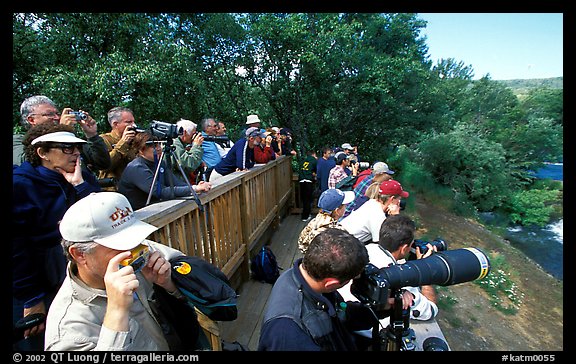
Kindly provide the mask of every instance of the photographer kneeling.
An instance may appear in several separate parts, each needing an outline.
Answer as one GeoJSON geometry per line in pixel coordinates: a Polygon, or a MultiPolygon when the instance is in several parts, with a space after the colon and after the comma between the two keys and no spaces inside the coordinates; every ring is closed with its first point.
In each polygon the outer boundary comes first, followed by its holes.
{"type": "MultiPolygon", "coordinates": [[[[414,242],[415,223],[408,216],[402,215],[391,215],[382,223],[379,236],[379,242],[367,244],[366,246],[369,256],[369,262],[378,268],[390,267],[389,266],[403,263],[408,257],[414,242]]],[[[438,308],[436,304],[437,299],[434,287],[430,285],[424,285],[420,287],[403,287],[404,291],[402,294],[403,308],[406,309],[410,308],[410,318],[420,320],[428,320],[435,317],[438,312],[438,308]]],[[[426,253],[422,254],[419,247],[416,247],[416,259],[427,258],[435,252],[437,248],[428,243],[426,253]]],[[[358,300],[350,291],[350,283],[338,290],[345,300],[357,301],[358,300]]],[[[383,327],[387,327],[389,318],[387,317],[380,321],[383,327]]],[[[371,331],[360,332],[361,335],[371,337],[371,331]]]]}

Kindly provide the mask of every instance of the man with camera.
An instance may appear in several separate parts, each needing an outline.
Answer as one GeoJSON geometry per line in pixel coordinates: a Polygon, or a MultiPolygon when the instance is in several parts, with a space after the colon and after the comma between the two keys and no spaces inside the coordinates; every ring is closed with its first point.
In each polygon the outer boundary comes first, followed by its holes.
{"type": "MultiPolygon", "coordinates": [[[[41,95],[37,95],[28,98],[23,101],[20,108],[21,118],[20,122],[25,130],[29,130],[31,126],[47,123],[70,125],[79,125],[86,137],[86,142],[82,147],[80,156],[82,164],[83,170],[94,172],[99,170],[108,168],[111,162],[103,139],[98,135],[96,121],[85,111],[75,111],[70,108],[64,108],[61,114],[59,113],[55,103],[50,98],[41,95]]],[[[24,136],[20,134],[13,134],[13,165],[20,165],[24,160],[24,148],[22,141],[24,136]]]]}
{"type": "Polygon", "coordinates": [[[137,134],[137,130],[134,117],[132,110],[126,107],[114,107],[108,111],[107,115],[108,121],[111,127],[111,131],[101,135],[106,145],[111,161],[110,167],[100,171],[99,176],[99,180],[112,180],[112,186],[106,186],[102,190],[111,191],[117,191],[116,184],[120,179],[124,170],[130,161],[136,157],[137,151],[132,148],[132,141],[137,134]]]}
{"type": "MultiPolygon", "coordinates": [[[[383,268],[398,264],[404,263],[414,248],[416,259],[421,259],[429,257],[438,249],[428,242],[426,251],[423,255],[419,247],[414,247],[415,222],[405,215],[391,215],[382,224],[380,230],[378,243],[371,243],[366,245],[369,256],[369,262],[377,268],[383,268]]],[[[438,312],[436,291],[432,285],[424,285],[420,287],[403,287],[402,300],[404,309],[410,308],[410,318],[418,320],[428,320],[435,317],[438,312]]],[[[339,290],[343,297],[348,300],[356,300],[355,296],[350,292],[350,284],[339,290]]],[[[390,318],[384,318],[381,322],[383,327],[387,327],[390,318]]],[[[370,335],[370,332],[364,332],[363,335],[370,335]]]]}
{"type": "Polygon", "coordinates": [[[329,228],[318,234],[311,242],[303,257],[297,260],[291,268],[282,273],[274,285],[264,315],[258,347],[258,351],[358,351],[352,331],[370,328],[376,322],[369,310],[357,302],[345,302],[337,290],[361,274],[368,261],[368,255],[364,244],[343,230],[329,228]]]}
{"type": "Polygon", "coordinates": [[[246,137],[237,141],[227,154],[214,168],[210,177],[210,183],[222,177],[237,171],[245,171],[254,167],[255,163],[254,149],[261,144],[265,136],[261,129],[254,127],[249,127],[245,133],[246,137]]]}
{"type": "Polygon", "coordinates": [[[232,147],[234,144],[234,142],[228,138],[227,131],[227,129],[225,125],[222,121],[217,122],[218,126],[216,136],[222,138],[222,140],[216,143],[216,145],[219,151],[222,158],[224,158],[228,152],[232,147]]]}
{"type": "Polygon", "coordinates": [[[213,139],[217,134],[218,124],[214,118],[206,118],[201,121],[202,131],[202,136],[205,138],[202,144],[203,152],[202,161],[204,166],[203,177],[205,181],[209,181],[212,172],[214,168],[222,159],[222,157],[219,151],[217,144],[213,139]]]}
{"type": "Polygon", "coordinates": [[[388,217],[392,215],[396,215],[400,213],[400,206],[402,198],[407,198],[410,194],[403,189],[400,183],[394,180],[388,180],[381,183],[373,183],[367,190],[366,195],[368,199],[365,203],[345,218],[340,221],[341,225],[349,232],[361,241],[365,243],[378,242],[380,229],[382,222],[388,217]]]}
{"type": "Polygon", "coordinates": [[[353,188],[345,189],[340,186],[347,181],[351,182],[350,186],[353,185],[353,182],[357,176],[358,172],[358,162],[351,166],[352,173],[348,175],[345,170],[350,166],[350,156],[344,152],[340,151],[335,154],[336,165],[330,170],[328,178],[328,188],[338,188],[344,190],[351,191],[353,188]]]}
{"type": "Polygon", "coordinates": [[[364,170],[370,172],[363,176],[362,180],[358,183],[362,175],[362,171],[358,176],[358,178],[353,190],[355,195],[354,201],[347,205],[344,214],[341,219],[347,217],[352,211],[357,209],[370,199],[366,196],[366,192],[369,186],[373,183],[380,183],[391,179],[395,171],[390,170],[387,164],[383,162],[375,162],[371,169],[364,170]]]}
{"type": "Polygon", "coordinates": [[[57,351],[82,350],[120,351],[193,350],[200,346],[201,330],[193,308],[186,311],[189,315],[178,318],[188,324],[190,342],[177,334],[164,312],[169,308],[159,302],[169,303],[171,308],[186,307],[187,303],[171,277],[171,266],[169,259],[184,254],[179,251],[147,239],[157,228],[140,220],[125,196],[115,192],[101,192],[91,194],[72,205],[64,215],[59,227],[62,237],[62,247],[68,260],[66,277],[49,310],[46,323],[45,349],[57,351]],[[160,297],[167,300],[159,301],[160,297]]]}
{"type": "MultiPolygon", "coordinates": [[[[182,119],[176,123],[177,128],[182,131],[177,137],[173,139],[174,153],[189,181],[194,184],[195,180],[194,171],[199,167],[202,162],[203,150],[202,145],[204,138],[201,133],[197,133],[196,130],[197,125],[190,120],[182,119]]],[[[174,173],[178,175],[180,174],[177,161],[173,161],[172,164],[174,173]]]]}

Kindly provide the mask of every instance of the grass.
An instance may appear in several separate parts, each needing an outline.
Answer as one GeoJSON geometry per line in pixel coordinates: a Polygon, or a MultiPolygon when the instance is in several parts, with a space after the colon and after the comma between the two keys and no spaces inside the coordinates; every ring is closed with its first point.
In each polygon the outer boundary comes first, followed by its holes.
{"type": "Polygon", "coordinates": [[[497,309],[503,313],[509,315],[515,315],[523,302],[524,294],[520,291],[518,287],[511,277],[510,268],[506,262],[503,255],[496,254],[489,254],[491,268],[490,273],[483,279],[473,282],[478,285],[488,294],[491,304],[497,309]]]}

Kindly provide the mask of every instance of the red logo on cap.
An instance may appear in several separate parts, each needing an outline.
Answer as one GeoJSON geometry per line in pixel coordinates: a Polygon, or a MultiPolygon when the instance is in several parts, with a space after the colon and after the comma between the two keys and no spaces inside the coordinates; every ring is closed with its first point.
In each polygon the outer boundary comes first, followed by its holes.
{"type": "Polygon", "coordinates": [[[110,216],[111,221],[114,222],[119,219],[123,219],[125,217],[129,216],[132,212],[132,211],[129,206],[128,208],[127,206],[125,210],[123,210],[120,208],[116,207],[116,211],[112,214],[110,216]]]}

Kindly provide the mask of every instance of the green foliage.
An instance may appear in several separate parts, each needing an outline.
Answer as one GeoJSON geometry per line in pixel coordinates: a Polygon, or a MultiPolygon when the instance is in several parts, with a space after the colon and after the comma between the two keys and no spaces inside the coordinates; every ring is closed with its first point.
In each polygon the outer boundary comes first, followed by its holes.
{"type": "MultiPolygon", "coordinates": [[[[152,119],[173,122],[183,117],[198,122],[209,115],[225,122],[230,136],[240,136],[248,114],[257,112],[265,127],[278,126],[292,128],[295,148],[302,157],[307,150],[347,143],[358,145],[361,158],[366,161],[385,160],[397,171],[396,177],[413,191],[435,196],[454,211],[469,213],[471,209],[489,210],[506,204],[510,197],[529,187],[533,181],[527,173],[543,162],[562,156],[563,92],[546,84],[518,99],[507,83],[493,81],[488,76],[472,82],[473,68],[453,59],[440,60],[435,66],[428,60],[426,43],[420,32],[427,24],[412,13],[254,13],[238,14],[216,13],[13,13],[13,130],[19,132],[19,106],[24,98],[37,94],[48,95],[61,108],[70,107],[87,111],[97,120],[100,134],[109,130],[106,114],[111,107],[122,105],[133,109],[138,125],[146,128],[152,119]]],[[[524,205],[513,202],[515,213],[524,205]]]]}
{"type": "Polygon", "coordinates": [[[523,225],[536,225],[542,227],[549,223],[551,216],[554,212],[554,208],[553,204],[559,203],[560,194],[558,190],[535,189],[524,190],[516,192],[512,195],[507,205],[507,209],[509,210],[510,218],[513,223],[519,223],[523,225]]]}
{"type": "Polygon", "coordinates": [[[490,211],[495,207],[501,204],[505,197],[509,194],[511,181],[507,171],[503,148],[498,144],[480,137],[474,127],[466,124],[459,124],[452,132],[433,135],[418,145],[418,161],[429,171],[436,182],[442,185],[449,186],[455,194],[455,198],[463,201],[470,200],[482,211],[490,211]]]}
{"type": "Polygon", "coordinates": [[[549,118],[553,120],[556,125],[563,126],[563,89],[537,88],[530,91],[527,97],[521,102],[521,106],[524,111],[534,117],[543,118],[549,118]]]}

